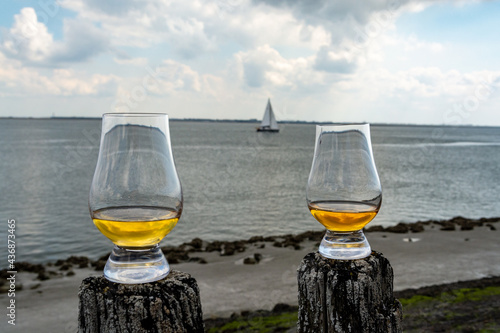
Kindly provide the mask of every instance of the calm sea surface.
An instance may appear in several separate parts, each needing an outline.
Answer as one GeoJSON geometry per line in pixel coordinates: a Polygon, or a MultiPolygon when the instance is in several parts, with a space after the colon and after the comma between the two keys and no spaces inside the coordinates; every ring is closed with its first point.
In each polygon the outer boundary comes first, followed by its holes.
{"type": "MultiPolygon", "coordinates": [[[[170,121],[173,151],[184,193],[184,212],[175,229],[162,241],[162,245],[179,244],[197,237],[207,240],[227,240],[244,239],[256,235],[273,235],[323,229],[310,214],[305,203],[305,189],[314,148],[315,126],[307,124],[282,124],[280,134],[257,133],[253,123],[170,121]]],[[[94,226],[89,216],[87,203],[89,189],[97,158],[100,135],[100,120],[72,120],[0,119],[0,210],[1,214],[0,233],[0,253],[4,253],[5,263],[0,263],[0,267],[7,266],[7,219],[16,219],[16,261],[46,262],[74,255],[83,255],[96,258],[111,250],[112,244],[94,226]]],[[[472,218],[500,216],[500,128],[401,126],[372,126],[372,141],[376,163],[383,187],[383,202],[381,211],[371,224],[391,225],[400,222],[414,222],[418,220],[450,218],[459,215],[472,218]]]]}

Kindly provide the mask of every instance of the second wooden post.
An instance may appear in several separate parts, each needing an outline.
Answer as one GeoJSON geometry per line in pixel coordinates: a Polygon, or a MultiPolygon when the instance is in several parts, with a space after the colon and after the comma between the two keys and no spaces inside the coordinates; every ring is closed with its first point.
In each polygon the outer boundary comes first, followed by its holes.
{"type": "Polygon", "coordinates": [[[393,295],[393,271],[388,260],[381,253],[374,252],[367,258],[355,260],[333,260],[322,257],[318,252],[306,254],[299,267],[298,272],[299,298],[299,316],[297,328],[298,333],[367,332],[373,333],[402,332],[402,308],[399,302],[393,295]]]}

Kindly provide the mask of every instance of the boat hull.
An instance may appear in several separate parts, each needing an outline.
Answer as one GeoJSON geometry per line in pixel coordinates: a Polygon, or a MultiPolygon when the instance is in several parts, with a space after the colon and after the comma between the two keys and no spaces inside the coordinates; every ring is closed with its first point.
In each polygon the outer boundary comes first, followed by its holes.
{"type": "Polygon", "coordinates": [[[279,129],[263,128],[257,128],[257,132],[279,132],[279,129]]]}

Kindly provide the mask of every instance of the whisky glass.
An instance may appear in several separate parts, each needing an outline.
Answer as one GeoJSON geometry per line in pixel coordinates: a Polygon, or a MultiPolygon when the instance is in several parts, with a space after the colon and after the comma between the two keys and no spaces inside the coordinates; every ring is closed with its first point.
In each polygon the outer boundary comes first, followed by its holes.
{"type": "Polygon", "coordinates": [[[168,275],[170,267],[159,246],[160,241],[174,228],[182,212],[183,204],[182,188],[177,173],[171,149],[168,116],[164,114],[124,113],[109,113],[103,115],[99,155],[89,194],[89,210],[94,223],[101,233],[114,243],[114,247],[104,269],[104,276],[110,281],[128,284],[143,283],[157,281],[168,275]]]}
{"type": "Polygon", "coordinates": [[[315,219],[326,227],[326,232],[319,248],[319,253],[326,258],[337,259],[359,259],[371,255],[371,248],[362,230],[376,215],[380,208],[382,200],[382,191],[373,156],[370,135],[370,129],[369,124],[351,124],[353,125],[316,126],[316,138],[314,156],[308,181],[306,194],[308,207],[315,219]]]}

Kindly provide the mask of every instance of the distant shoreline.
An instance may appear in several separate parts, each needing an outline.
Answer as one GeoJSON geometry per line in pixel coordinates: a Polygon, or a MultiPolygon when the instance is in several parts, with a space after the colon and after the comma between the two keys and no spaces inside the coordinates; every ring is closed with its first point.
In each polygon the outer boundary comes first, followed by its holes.
{"type": "MultiPolygon", "coordinates": [[[[292,120],[284,120],[277,123],[282,124],[298,124],[321,125],[329,125],[357,124],[368,123],[373,126],[386,127],[439,127],[462,128],[466,127],[481,128],[499,128],[500,126],[490,125],[485,125],[463,124],[459,125],[439,124],[418,124],[396,123],[381,123],[359,122],[349,123],[351,122],[326,122],[314,121],[292,120]]],[[[257,124],[261,121],[257,119],[217,119],[195,118],[170,118],[170,121],[177,122],[196,122],[219,123],[253,123],[257,124]]],[[[101,117],[17,117],[12,116],[8,117],[0,117],[0,120],[12,119],[19,120],[101,120],[101,117]]]]}

